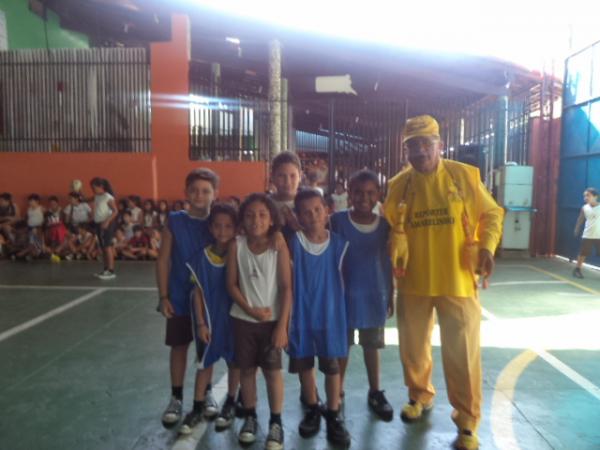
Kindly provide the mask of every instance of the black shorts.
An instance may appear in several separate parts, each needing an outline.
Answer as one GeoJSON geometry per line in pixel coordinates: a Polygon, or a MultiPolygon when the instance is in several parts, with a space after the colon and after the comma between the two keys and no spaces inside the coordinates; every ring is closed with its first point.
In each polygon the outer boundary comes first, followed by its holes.
{"type": "Polygon", "coordinates": [[[247,369],[260,367],[264,370],[281,370],[282,366],[282,351],[273,347],[271,341],[273,333],[277,325],[277,321],[263,322],[257,323],[239,319],[232,317],[234,331],[235,351],[235,361],[237,366],[241,369],[247,369]]]}
{"type": "Polygon", "coordinates": [[[98,238],[99,245],[102,249],[113,246],[113,240],[115,232],[117,228],[117,224],[116,221],[112,221],[106,229],[103,229],[101,223],[95,223],[95,228],[96,234],[98,238]]]}
{"type": "MultiPolygon", "coordinates": [[[[307,357],[305,358],[290,358],[289,365],[289,373],[298,373],[313,369],[315,364],[315,357],[307,357]]],[[[339,359],[335,358],[330,358],[318,357],[319,369],[324,375],[336,375],[340,373],[339,359]]]]}
{"type": "Polygon", "coordinates": [[[187,345],[194,340],[193,333],[191,316],[174,316],[167,319],[166,326],[166,334],[165,343],[167,346],[174,347],[187,345]]]}
{"type": "Polygon", "coordinates": [[[587,257],[591,255],[594,248],[598,256],[600,256],[600,239],[589,239],[583,238],[581,245],[580,255],[587,257]]]}
{"type": "MultiPolygon", "coordinates": [[[[382,327],[374,328],[358,329],[359,335],[359,344],[364,348],[377,349],[381,349],[385,347],[384,330],[383,326],[382,327]]],[[[351,346],[355,344],[354,335],[354,329],[348,330],[348,346],[351,346]]]]}

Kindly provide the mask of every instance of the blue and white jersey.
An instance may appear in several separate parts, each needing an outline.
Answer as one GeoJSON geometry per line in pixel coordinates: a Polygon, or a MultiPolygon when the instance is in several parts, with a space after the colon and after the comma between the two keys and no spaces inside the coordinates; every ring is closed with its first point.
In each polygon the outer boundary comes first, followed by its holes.
{"type": "Polygon", "coordinates": [[[353,222],[350,215],[350,211],[336,213],[330,218],[331,229],[349,242],[349,248],[343,266],[348,325],[348,329],[356,329],[375,328],[384,326],[387,316],[387,309],[392,287],[392,272],[391,263],[387,247],[390,228],[388,223],[378,215],[371,225],[363,225],[353,222]]]}
{"type": "Polygon", "coordinates": [[[288,352],[290,357],[297,358],[316,356],[331,358],[338,357],[346,357],[348,352],[346,310],[343,281],[341,267],[349,244],[343,238],[333,232],[329,232],[329,239],[323,244],[312,244],[301,231],[293,235],[291,242],[293,265],[294,299],[290,327],[288,352]]]}
{"type": "Polygon", "coordinates": [[[197,318],[193,298],[194,292],[191,293],[190,309],[198,356],[197,365],[199,369],[210,367],[222,357],[228,362],[233,361],[234,353],[234,344],[232,328],[230,317],[230,310],[233,302],[226,290],[226,271],[224,259],[213,253],[208,246],[194,257],[187,265],[193,283],[202,290],[204,301],[204,317],[211,336],[210,343],[202,343],[197,335],[197,318]]]}
{"type": "Polygon", "coordinates": [[[186,316],[190,314],[190,307],[189,303],[190,295],[193,285],[190,280],[189,271],[185,264],[195,255],[200,254],[206,246],[212,242],[212,237],[208,231],[208,220],[191,217],[186,211],[178,211],[169,213],[168,226],[173,238],[171,253],[171,265],[168,284],[168,291],[170,300],[175,310],[175,315],[186,316]]]}

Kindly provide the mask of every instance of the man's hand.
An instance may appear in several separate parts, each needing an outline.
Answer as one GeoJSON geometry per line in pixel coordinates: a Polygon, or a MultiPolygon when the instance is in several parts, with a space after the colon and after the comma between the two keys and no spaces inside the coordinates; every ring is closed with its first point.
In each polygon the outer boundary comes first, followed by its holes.
{"type": "Polygon", "coordinates": [[[207,344],[209,343],[211,338],[210,331],[207,326],[206,324],[202,324],[198,326],[198,336],[203,343],[207,344]]]}
{"type": "Polygon", "coordinates": [[[479,249],[479,256],[478,267],[476,273],[482,277],[482,286],[485,290],[488,287],[489,283],[488,279],[490,278],[494,270],[495,265],[494,258],[493,254],[489,250],[485,249],[479,249]]]}
{"type": "Polygon", "coordinates": [[[168,319],[172,318],[173,317],[175,312],[173,306],[168,297],[163,297],[160,302],[160,312],[168,319]]]}
{"type": "Polygon", "coordinates": [[[302,228],[296,216],[292,210],[286,206],[282,208],[282,214],[286,224],[294,231],[300,231],[302,228]]]}
{"type": "Polygon", "coordinates": [[[278,324],[275,329],[272,335],[272,339],[271,339],[273,347],[277,349],[283,349],[287,347],[288,341],[288,337],[286,327],[278,324]]]}
{"type": "Polygon", "coordinates": [[[271,320],[272,314],[271,308],[265,307],[261,308],[257,307],[253,308],[252,309],[252,314],[251,312],[252,317],[259,321],[259,322],[263,322],[271,320]]]}

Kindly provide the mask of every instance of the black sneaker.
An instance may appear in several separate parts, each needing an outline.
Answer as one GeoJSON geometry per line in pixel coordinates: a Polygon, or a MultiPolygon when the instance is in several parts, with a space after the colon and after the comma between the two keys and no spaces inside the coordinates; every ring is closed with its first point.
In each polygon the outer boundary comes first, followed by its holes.
{"type": "MultiPolygon", "coordinates": [[[[307,402],[303,396],[302,391],[299,398],[299,400],[301,404],[304,409],[309,409],[310,407],[309,403],[307,402]]],[[[321,408],[322,404],[322,400],[319,396],[318,390],[316,394],[317,399],[317,403],[321,408]]]]}
{"type": "Polygon", "coordinates": [[[277,423],[272,423],[269,428],[269,432],[266,440],[265,449],[268,450],[283,450],[284,434],[283,429],[281,425],[277,423]]]}
{"type": "Polygon", "coordinates": [[[179,433],[182,435],[188,435],[192,433],[194,427],[203,421],[203,416],[202,412],[191,411],[185,417],[181,427],[180,426],[179,433]]]}
{"type": "Polygon", "coordinates": [[[392,421],[394,412],[390,404],[387,400],[384,394],[384,391],[380,390],[382,391],[369,392],[368,397],[368,404],[371,410],[380,418],[385,421],[392,421]]]}
{"type": "Polygon", "coordinates": [[[234,420],[235,416],[236,406],[234,401],[227,400],[223,405],[220,413],[217,418],[215,423],[215,427],[217,431],[222,431],[230,427],[234,420]]]}
{"type": "Polygon", "coordinates": [[[204,417],[208,420],[212,420],[216,418],[219,413],[218,404],[212,395],[212,391],[208,390],[205,395],[205,401],[204,399],[205,404],[203,412],[204,417]]]}
{"type": "Polygon", "coordinates": [[[303,419],[299,425],[299,434],[304,438],[309,438],[316,435],[320,431],[321,416],[321,412],[318,406],[314,406],[308,408],[303,419]]]}
{"type": "Polygon", "coordinates": [[[583,279],[584,277],[580,268],[575,268],[573,272],[573,276],[576,278],[583,279]]]}
{"type": "Polygon", "coordinates": [[[345,448],[349,448],[351,443],[350,435],[346,428],[343,418],[339,414],[334,417],[329,417],[326,422],[327,426],[327,440],[334,445],[341,446],[345,448]]]}
{"type": "Polygon", "coordinates": [[[240,444],[245,445],[249,445],[254,443],[256,439],[257,429],[257,417],[250,415],[245,418],[244,423],[240,430],[238,437],[240,444]]]}
{"type": "Polygon", "coordinates": [[[165,428],[171,428],[175,426],[181,419],[182,413],[182,401],[173,396],[170,401],[162,416],[162,423],[165,428]]]}

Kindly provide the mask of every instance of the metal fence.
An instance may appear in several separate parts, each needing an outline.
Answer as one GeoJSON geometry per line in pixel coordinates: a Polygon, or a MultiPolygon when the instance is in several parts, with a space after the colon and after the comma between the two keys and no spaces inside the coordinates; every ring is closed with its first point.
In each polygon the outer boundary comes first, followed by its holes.
{"type": "Polygon", "coordinates": [[[0,152],[146,152],[150,150],[151,135],[150,88],[149,58],[146,50],[139,48],[100,48],[90,49],[24,50],[0,52],[0,152]]]}

